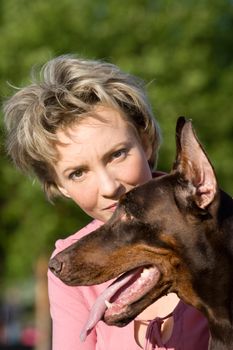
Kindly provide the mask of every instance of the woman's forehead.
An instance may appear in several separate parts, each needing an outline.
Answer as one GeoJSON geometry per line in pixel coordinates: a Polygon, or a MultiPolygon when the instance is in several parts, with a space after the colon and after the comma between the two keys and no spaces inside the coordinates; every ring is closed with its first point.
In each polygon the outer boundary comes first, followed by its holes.
{"type": "MultiPolygon", "coordinates": [[[[56,131],[58,143],[69,143],[70,139],[74,141],[85,141],[85,138],[98,133],[100,128],[102,132],[110,133],[113,135],[119,133],[132,133],[132,124],[128,122],[126,117],[119,111],[110,107],[98,106],[96,109],[84,116],[79,119],[71,124],[61,128],[56,131]]],[[[93,143],[96,140],[92,139],[93,143]]]]}

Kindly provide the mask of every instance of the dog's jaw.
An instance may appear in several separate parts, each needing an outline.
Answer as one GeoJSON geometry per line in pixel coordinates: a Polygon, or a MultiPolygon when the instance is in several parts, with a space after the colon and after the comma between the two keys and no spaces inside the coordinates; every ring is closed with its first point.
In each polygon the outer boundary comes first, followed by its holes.
{"type": "Polygon", "coordinates": [[[126,324],[126,317],[129,321],[136,316],[137,308],[133,308],[134,312],[133,316],[130,311],[132,303],[133,305],[152,289],[158,281],[160,277],[160,272],[157,267],[150,266],[145,268],[137,268],[122,275],[107,288],[97,299],[90,312],[89,318],[82,331],[81,336],[81,340],[84,341],[86,337],[101,318],[109,325],[120,325],[122,326],[126,324]]]}

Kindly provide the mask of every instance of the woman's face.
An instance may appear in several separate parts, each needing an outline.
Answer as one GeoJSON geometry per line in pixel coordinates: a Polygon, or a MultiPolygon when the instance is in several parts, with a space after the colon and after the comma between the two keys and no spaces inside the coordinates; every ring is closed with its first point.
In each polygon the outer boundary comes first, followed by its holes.
{"type": "Polygon", "coordinates": [[[58,179],[59,189],[65,196],[69,197],[81,207],[86,213],[92,217],[105,222],[111,217],[116,207],[120,197],[134,187],[144,183],[151,178],[151,171],[148,164],[148,160],[151,154],[151,147],[143,145],[132,126],[124,120],[119,112],[111,108],[100,106],[94,110],[100,118],[89,116],[70,127],[65,130],[61,130],[57,132],[58,139],[57,148],[60,157],[58,161],[55,165],[55,169],[58,179]]]}

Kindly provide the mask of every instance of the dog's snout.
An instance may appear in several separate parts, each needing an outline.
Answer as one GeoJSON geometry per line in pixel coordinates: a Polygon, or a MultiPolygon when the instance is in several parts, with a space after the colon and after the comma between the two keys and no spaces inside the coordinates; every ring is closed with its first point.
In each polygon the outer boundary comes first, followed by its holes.
{"type": "Polygon", "coordinates": [[[55,258],[50,259],[49,264],[49,268],[55,275],[59,275],[59,274],[62,270],[63,262],[58,259],[59,258],[53,257],[55,258]]]}

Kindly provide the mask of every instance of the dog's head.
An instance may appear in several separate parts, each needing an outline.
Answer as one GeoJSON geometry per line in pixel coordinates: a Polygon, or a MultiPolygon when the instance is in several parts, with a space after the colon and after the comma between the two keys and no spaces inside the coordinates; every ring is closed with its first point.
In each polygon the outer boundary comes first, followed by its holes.
{"type": "MultiPolygon", "coordinates": [[[[145,184],[135,188],[122,197],[116,210],[111,219],[97,230],[86,236],[57,255],[50,262],[50,270],[65,283],[72,286],[77,285],[92,285],[101,283],[120,276],[99,298],[94,309],[98,314],[95,319],[90,321],[85,332],[92,328],[97,321],[101,318],[108,324],[121,326],[125,325],[133,319],[145,308],[163,295],[174,291],[185,301],[200,309],[208,308],[203,300],[207,286],[205,281],[199,282],[200,274],[209,275],[213,284],[213,273],[214,263],[212,249],[213,244],[221,244],[218,237],[212,236],[217,226],[216,219],[221,193],[218,188],[214,170],[196,136],[192,127],[192,123],[181,116],[177,121],[176,135],[177,153],[175,162],[171,173],[152,180],[145,184]]],[[[206,297],[212,302],[211,295],[206,297]]]]}

